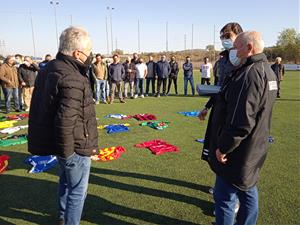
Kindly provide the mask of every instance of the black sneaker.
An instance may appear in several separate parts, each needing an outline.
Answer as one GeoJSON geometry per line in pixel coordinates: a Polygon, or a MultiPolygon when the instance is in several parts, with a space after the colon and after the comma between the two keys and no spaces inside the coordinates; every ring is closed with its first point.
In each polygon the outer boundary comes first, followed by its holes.
{"type": "Polygon", "coordinates": [[[22,112],[22,110],[18,109],[16,109],[15,112],[22,112]]]}

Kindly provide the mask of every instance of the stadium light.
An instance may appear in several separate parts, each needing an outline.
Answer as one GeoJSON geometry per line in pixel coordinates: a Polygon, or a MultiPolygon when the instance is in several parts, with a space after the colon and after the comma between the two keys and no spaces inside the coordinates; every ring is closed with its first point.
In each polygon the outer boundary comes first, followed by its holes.
{"type": "Polygon", "coordinates": [[[59,1],[50,1],[50,4],[53,5],[54,10],[55,24],[56,31],[56,35],[57,49],[59,44],[58,38],[58,34],[57,19],[56,6],[59,5],[59,1]]]}

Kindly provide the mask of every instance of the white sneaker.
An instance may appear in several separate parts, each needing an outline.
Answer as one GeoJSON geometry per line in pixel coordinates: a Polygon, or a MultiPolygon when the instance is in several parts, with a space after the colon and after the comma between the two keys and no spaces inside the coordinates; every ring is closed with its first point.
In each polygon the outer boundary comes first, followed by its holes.
{"type": "Polygon", "coordinates": [[[134,97],[135,99],[138,98],[138,95],[135,95],[134,97]]]}
{"type": "Polygon", "coordinates": [[[214,193],[214,189],[212,188],[210,188],[209,191],[210,194],[213,194],[214,193]]]}
{"type": "Polygon", "coordinates": [[[98,105],[99,103],[99,101],[96,101],[95,104],[98,105]]]}
{"type": "Polygon", "coordinates": [[[30,109],[28,108],[24,111],[29,112],[30,109]]]}
{"type": "Polygon", "coordinates": [[[141,95],[141,98],[144,98],[144,95],[141,95]]]}

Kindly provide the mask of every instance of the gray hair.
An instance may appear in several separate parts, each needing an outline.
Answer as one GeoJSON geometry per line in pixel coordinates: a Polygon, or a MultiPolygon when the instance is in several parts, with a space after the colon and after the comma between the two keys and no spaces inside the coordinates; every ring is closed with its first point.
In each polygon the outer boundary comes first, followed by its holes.
{"type": "Polygon", "coordinates": [[[92,46],[92,43],[90,37],[88,33],[84,28],[78,27],[70,27],[66,29],[65,29],[60,36],[59,51],[60,52],[66,55],[68,55],[72,56],[73,52],[76,50],[83,51],[87,50],[91,50],[92,46]]]}
{"type": "Polygon", "coordinates": [[[264,42],[260,33],[256,31],[247,31],[238,35],[242,40],[242,41],[245,46],[250,43],[254,44],[253,45],[253,51],[256,53],[262,53],[264,49],[264,42]]]}
{"type": "Polygon", "coordinates": [[[8,62],[11,58],[15,58],[15,56],[13,55],[7,55],[4,61],[4,62],[8,62]]]}

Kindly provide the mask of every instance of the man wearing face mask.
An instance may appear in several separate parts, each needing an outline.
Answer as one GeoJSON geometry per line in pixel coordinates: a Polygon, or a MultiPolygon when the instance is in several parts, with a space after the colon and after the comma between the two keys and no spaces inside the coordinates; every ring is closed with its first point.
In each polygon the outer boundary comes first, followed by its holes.
{"type": "MultiPolygon", "coordinates": [[[[243,32],[242,28],[239,24],[235,22],[232,22],[227,24],[221,29],[220,34],[220,39],[225,50],[219,54],[223,56],[218,60],[218,68],[215,69],[218,71],[219,76],[218,77],[218,82],[215,84],[222,87],[225,77],[229,76],[233,71],[237,68],[239,59],[236,56],[236,52],[233,48],[233,43],[235,39],[239,33],[243,32]]],[[[204,120],[209,110],[213,105],[214,99],[215,98],[211,97],[199,115],[199,119],[204,120]]]]}
{"type": "Polygon", "coordinates": [[[267,155],[268,136],[269,136],[272,113],[272,108],[276,98],[277,90],[277,84],[276,77],[269,65],[266,57],[263,51],[264,47],[264,43],[260,34],[255,31],[240,33],[234,43],[234,47],[241,62],[241,66],[229,76],[225,78],[219,97],[214,103],[214,112],[212,118],[207,125],[211,131],[205,139],[209,150],[208,157],[208,161],[211,168],[216,173],[216,180],[214,188],[215,211],[216,217],[216,225],[229,225],[233,224],[244,225],[252,225],[256,224],[258,213],[258,192],[256,186],[259,174],[267,155]],[[240,203],[240,207],[235,218],[235,206],[238,199],[240,203]]]}
{"type": "Polygon", "coordinates": [[[18,69],[18,76],[22,87],[22,91],[24,102],[25,111],[29,111],[32,94],[34,88],[34,84],[36,76],[36,74],[39,69],[38,67],[32,60],[29,56],[25,56],[24,59],[24,63],[20,65],[20,66],[18,69]]]}
{"type": "Polygon", "coordinates": [[[31,103],[29,117],[28,142],[28,151],[33,154],[38,155],[56,155],[60,166],[59,189],[59,220],[60,224],[71,225],[79,225],[87,191],[90,171],[91,160],[90,156],[97,153],[98,145],[98,137],[97,124],[93,96],[87,72],[93,58],[91,51],[92,47],[92,43],[89,35],[87,31],[80,27],[71,27],[64,30],[61,35],[58,52],[55,60],[50,61],[44,69],[39,71],[36,81],[31,103]]]}

